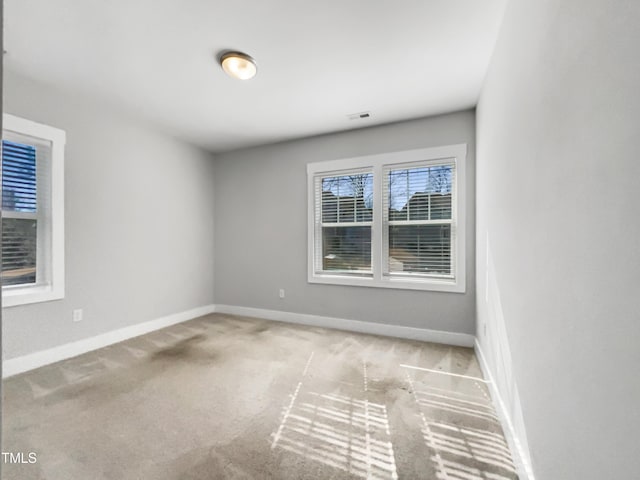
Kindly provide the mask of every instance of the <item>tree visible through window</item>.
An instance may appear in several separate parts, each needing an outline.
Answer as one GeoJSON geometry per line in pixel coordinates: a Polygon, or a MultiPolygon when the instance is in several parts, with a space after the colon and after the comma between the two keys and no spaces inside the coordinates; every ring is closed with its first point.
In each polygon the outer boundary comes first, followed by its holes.
{"type": "Polygon", "coordinates": [[[387,186],[385,190],[388,207],[386,214],[387,245],[386,272],[390,274],[403,272],[407,273],[431,275],[450,275],[452,270],[451,242],[452,238],[452,181],[454,177],[452,165],[439,165],[413,168],[389,169],[387,175],[387,186]]]}
{"type": "Polygon", "coordinates": [[[322,178],[321,182],[322,248],[322,270],[341,271],[355,273],[371,273],[371,225],[373,217],[372,197],[373,193],[373,177],[371,173],[364,173],[322,178]]]}
{"type": "Polygon", "coordinates": [[[464,203],[466,145],[452,145],[308,164],[309,223],[308,228],[308,282],[394,288],[464,292],[466,279],[464,249],[465,216],[464,203]]]}

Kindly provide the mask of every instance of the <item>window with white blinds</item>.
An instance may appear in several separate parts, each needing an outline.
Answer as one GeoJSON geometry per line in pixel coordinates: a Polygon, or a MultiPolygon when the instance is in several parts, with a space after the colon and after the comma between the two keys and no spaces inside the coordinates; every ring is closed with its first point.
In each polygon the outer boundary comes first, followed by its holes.
{"type": "Polygon", "coordinates": [[[38,252],[37,234],[38,230],[39,216],[42,212],[42,207],[38,207],[37,175],[36,170],[38,165],[35,146],[27,143],[7,140],[2,140],[2,285],[16,285],[35,284],[37,277],[36,273],[38,252]]]}
{"type": "Polygon", "coordinates": [[[446,146],[349,159],[308,164],[309,207],[309,281],[313,283],[331,283],[351,285],[461,292],[465,292],[464,224],[465,220],[464,203],[466,145],[446,146]]]}
{"type": "Polygon", "coordinates": [[[384,273],[388,275],[423,276],[453,278],[453,263],[455,259],[455,249],[451,247],[455,242],[455,225],[453,213],[453,203],[456,169],[454,161],[440,160],[434,162],[404,166],[388,165],[383,168],[384,182],[383,204],[384,226],[384,273]]]}
{"type": "Polygon", "coordinates": [[[326,271],[355,275],[371,275],[371,230],[373,218],[373,172],[359,171],[341,175],[318,176],[315,180],[316,234],[319,238],[315,255],[315,270],[319,272],[326,271]]]}
{"type": "Polygon", "coordinates": [[[61,298],[63,294],[63,211],[62,194],[64,131],[5,114],[3,118],[2,153],[2,263],[1,276],[3,296],[3,306],[9,306],[61,298]]]}

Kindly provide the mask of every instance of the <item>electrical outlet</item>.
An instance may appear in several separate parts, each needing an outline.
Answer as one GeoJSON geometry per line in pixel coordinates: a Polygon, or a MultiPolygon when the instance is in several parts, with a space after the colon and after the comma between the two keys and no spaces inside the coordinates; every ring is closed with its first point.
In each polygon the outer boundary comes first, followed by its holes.
{"type": "Polygon", "coordinates": [[[284,289],[280,289],[279,292],[279,298],[285,298],[285,291],[284,289]]]}
{"type": "Polygon", "coordinates": [[[73,322],[79,322],[83,320],[83,310],[81,309],[75,309],[72,314],[73,322]]]}

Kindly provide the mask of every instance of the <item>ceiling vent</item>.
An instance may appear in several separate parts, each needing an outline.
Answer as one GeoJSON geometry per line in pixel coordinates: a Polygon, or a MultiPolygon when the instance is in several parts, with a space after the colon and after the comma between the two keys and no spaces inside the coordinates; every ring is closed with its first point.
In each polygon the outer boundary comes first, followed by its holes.
{"type": "Polygon", "coordinates": [[[347,115],[348,120],[358,120],[363,119],[370,118],[371,115],[369,111],[355,113],[347,115]]]}

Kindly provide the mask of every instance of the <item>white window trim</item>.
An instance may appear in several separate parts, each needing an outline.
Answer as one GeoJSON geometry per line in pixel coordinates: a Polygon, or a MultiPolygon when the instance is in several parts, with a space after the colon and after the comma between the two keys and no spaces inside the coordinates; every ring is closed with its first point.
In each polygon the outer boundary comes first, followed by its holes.
{"type": "Polygon", "coordinates": [[[466,214],[465,210],[466,200],[466,158],[467,148],[466,143],[446,146],[420,149],[312,163],[307,165],[308,196],[308,253],[308,282],[312,283],[417,290],[422,290],[461,293],[466,292],[466,214]],[[439,159],[454,159],[456,167],[455,201],[453,206],[456,222],[454,279],[428,277],[412,278],[383,275],[384,254],[382,246],[383,218],[382,206],[383,174],[383,166],[424,161],[434,161],[439,159]],[[372,168],[374,177],[373,202],[374,206],[372,232],[372,277],[358,277],[315,271],[314,257],[315,253],[315,178],[320,175],[341,174],[346,170],[372,168]]]}
{"type": "Polygon", "coordinates": [[[31,286],[7,286],[2,288],[2,307],[9,307],[61,299],[65,296],[64,239],[64,151],[66,140],[66,134],[63,130],[8,114],[3,114],[3,120],[2,129],[20,134],[51,141],[51,283],[46,286],[37,285],[31,286]]]}

